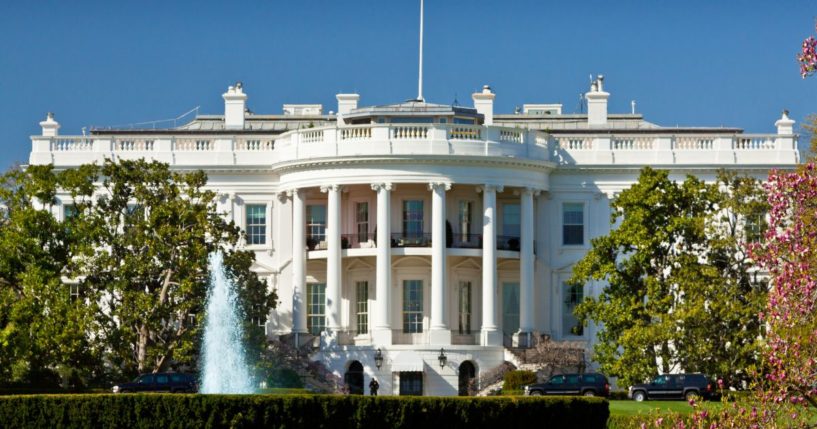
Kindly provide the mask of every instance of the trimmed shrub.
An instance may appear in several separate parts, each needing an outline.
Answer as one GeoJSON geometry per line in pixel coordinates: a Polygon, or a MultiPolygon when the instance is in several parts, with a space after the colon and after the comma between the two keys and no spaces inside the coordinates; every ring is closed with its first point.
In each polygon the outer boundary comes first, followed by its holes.
{"type": "Polygon", "coordinates": [[[354,429],[443,427],[447,429],[468,428],[522,427],[532,425],[547,425],[551,427],[572,427],[604,429],[609,415],[608,402],[600,398],[568,397],[496,397],[486,398],[464,397],[380,397],[325,395],[201,395],[179,394],[106,394],[102,395],[45,395],[0,397],[0,420],[4,427],[25,428],[53,427],[58,428],[200,428],[248,428],[253,427],[276,428],[325,428],[354,429]]]}
{"type": "Polygon", "coordinates": [[[522,386],[529,384],[533,384],[537,382],[537,377],[535,372],[526,370],[516,370],[512,371],[508,371],[504,376],[504,383],[502,388],[503,392],[508,391],[517,391],[522,389],[522,386]]]}

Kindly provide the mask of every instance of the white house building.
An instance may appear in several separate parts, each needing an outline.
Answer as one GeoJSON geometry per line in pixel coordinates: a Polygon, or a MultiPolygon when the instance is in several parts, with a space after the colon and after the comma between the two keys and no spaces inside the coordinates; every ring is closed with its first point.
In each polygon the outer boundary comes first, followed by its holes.
{"type": "MultiPolygon", "coordinates": [[[[314,343],[314,357],[359,388],[378,378],[381,394],[457,395],[463,382],[508,360],[508,348],[529,346],[532,333],[546,334],[555,340],[581,340],[591,344],[596,328],[580,328],[571,310],[583,296],[599,294],[600,284],[571,288],[564,285],[573,265],[588,251],[591,239],[610,231],[610,198],[635,182],[643,165],[667,169],[679,180],[689,173],[712,181],[721,167],[764,178],[771,168],[788,168],[800,162],[793,122],[785,113],[776,122],[776,134],[750,135],[737,128],[666,128],[646,121],[640,114],[608,114],[608,96],[600,76],[586,94],[587,114],[564,114],[559,104],[531,104],[512,114],[494,114],[494,94],[488,86],[473,95],[473,107],[432,104],[420,100],[382,106],[360,107],[358,94],[337,94],[336,114],[318,104],[284,105],[282,115],[251,114],[246,108],[247,96],[240,83],[226,90],[224,115],[200,115],[185,125],[168,129],[94,129],[89,136],[62,136],[52,114],[42,123],[42,135],[33,136],[30,164],[53,164],[60,169],[111,159],[143,158],[165,162],[180,170],[204,169],[210,177],[209,186],[220,193],[219,208],[247,231],[246,247],[257,252],[255,269],[278,292],[280,304],[264,323],[269,337],[285,336],[301,344],[314,343]]],[[[60,217],[71,203],[69,195],[61,195],[60,217]]]]}

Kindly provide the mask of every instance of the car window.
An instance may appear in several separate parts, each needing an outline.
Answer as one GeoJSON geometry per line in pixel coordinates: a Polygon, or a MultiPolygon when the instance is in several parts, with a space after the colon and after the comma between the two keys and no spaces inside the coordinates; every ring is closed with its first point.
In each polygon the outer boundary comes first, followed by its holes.
{"type": "Polygon", "coordinates": [[[171,377],[172,382],[177,383],[185,382],[186,381],[184,376],[180,374],[172,374],[171,377]]]}
{"type": "Polygon", "coordinates": [[[664,385],[668,384],[669,380],[669,376],[663,375],[656,377],[653,382],[654,384],[659,385],[664,385]]]}
{"type": "Polygon", "coordinates": [[[584,375],[583,378],[584,382],[589,384],[594,383],[596,383],[597,380],[595,375],[584,375]]]}
{"type": "Polygon", "coordinates": [[[158,375],[156,378],[156,383],[159,384],[167,384],[168,382],[168,376],[166,375],[158,375]]]}
{"type": "Polygon", "coordinates": [[[577,375],[570,375],[566,376],[566,383],[569,384],[578,384],[579,382],[579,376],[577,375]]]}
{"type": "Polygon", "coordinates": [[[551,378],[549,382],[551,384],[564,384],[564,376],[555,376],[551,378]]]}
{"type": "Polygon", "coordinates": [[[138,383],[141,384],[149,384],[153,383],[154,376],[151,374],[147,374],[149,375],[144,375],[139,377],[138,383]]]}
{"type": "Polygon", "coordinates": [[[676,384],[684,384],[686,379],[688,378],[683,375],[677,375],[676,377],[675,375],[675,380],[676,384]]]}

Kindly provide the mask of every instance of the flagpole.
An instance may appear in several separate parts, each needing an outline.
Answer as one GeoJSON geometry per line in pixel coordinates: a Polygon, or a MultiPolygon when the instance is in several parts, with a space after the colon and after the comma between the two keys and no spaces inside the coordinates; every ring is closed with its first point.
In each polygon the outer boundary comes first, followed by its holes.
{"type": "Polygon", "coordinates": [[[418,91],[418,101],[424,101],[422,90],[423,90],[423,25],[424,5],[424,1],[420,0],[420,21],[419,44],[419,68],[418,91]]]}

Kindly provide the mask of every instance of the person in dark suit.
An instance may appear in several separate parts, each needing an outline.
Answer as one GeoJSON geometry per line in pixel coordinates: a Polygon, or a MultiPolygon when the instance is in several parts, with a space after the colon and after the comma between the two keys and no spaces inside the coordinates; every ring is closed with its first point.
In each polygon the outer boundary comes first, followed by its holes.
{"type": "Polygon", "coordinates": [[[377,396],[377,392],[379,388],[379,384],[375,378],[372,378],[372,379],[369,384],[370,391],[370,395],[373,396],[377,396]]]}

